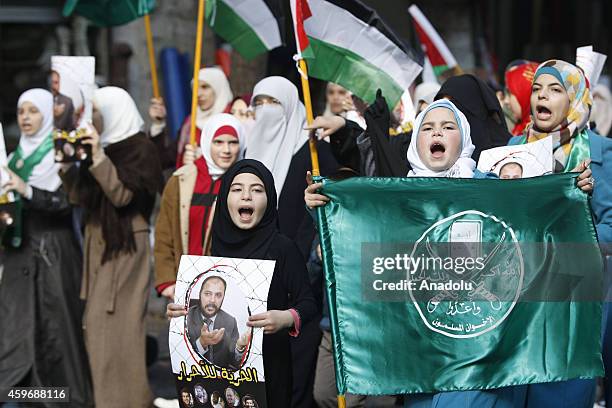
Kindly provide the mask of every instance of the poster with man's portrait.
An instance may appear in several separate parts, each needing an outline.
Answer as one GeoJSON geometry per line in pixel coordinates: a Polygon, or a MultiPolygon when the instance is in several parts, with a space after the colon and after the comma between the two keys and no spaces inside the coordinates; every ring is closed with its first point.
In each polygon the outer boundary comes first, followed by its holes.
{"type": "Polygon", "coordinates": [[[262,354],[263,330],[248,327],[247,322],[250,315],[267,311],[267,298],[275,261],[197,256],[183,256],[180,263],[175,290],[175,303],[183,305],[188,314],[183,317],[173,318],[170,323],[169,340],[173,372],[176,377],[180,407],[266,407],[265,378],[262,354]]]}
{"type": "Polygon", "coordinates": [[[497,174],[502,179],[528,178],[540,176],[553,173],[553,160],[552,137],[546,137],[536,142],[519,145],[503,146],[482,151],[477,166],[478,170],[486,173],[489,172],[497,174]]]}
{"type": "Polygon", "coordinates": [[[90,155],[90,147],[80,143],[80,136],[87,123],[92,122],[92,113],[93,107],[92,102],[95,85],[95,57],[53,56],[51,60],[50,86],[54,99],[54,143],[57,162],[68,162],[84,160],[90,155]]]}
{"type": "Polygon", "coordinates": [[[95,81],[95,57],[51,56],[51,90],[54,96],[54,124],[57,129],[72,130],[91,120],[92,116],[92,101],[95,81]]]}

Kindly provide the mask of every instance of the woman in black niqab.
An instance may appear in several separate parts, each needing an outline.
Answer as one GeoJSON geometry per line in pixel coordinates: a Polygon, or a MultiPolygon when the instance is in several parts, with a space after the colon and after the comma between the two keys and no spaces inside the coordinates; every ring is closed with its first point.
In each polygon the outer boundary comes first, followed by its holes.
{"type": "Polygon", "coordinates": [[[500,146],[506,146],[511,136],[507,128],[504,118],[504,113],[494,92],[485,82],[470,74],[465,74],[458,76],[452,77],[442,84],[440,91],[435,95],[435,100],[446,98],[451,100],[466,116],[470,125],[472,141],[475,146],[475,150],[471,157],[477,162],[481,151],[500,146]]]}

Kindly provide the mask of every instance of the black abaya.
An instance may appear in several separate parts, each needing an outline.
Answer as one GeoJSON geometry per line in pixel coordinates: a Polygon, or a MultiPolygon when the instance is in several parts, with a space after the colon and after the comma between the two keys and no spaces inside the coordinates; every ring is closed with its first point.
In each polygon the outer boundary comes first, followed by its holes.
{"type": "MultiPolygon", "coordinates": [[[[20,248],[6,247],[3,258],[4,268],[0,284],[0,389],[18,386],[39,387],[70,387],[71,407],[93,407],[93,400],[89,369],[85,352],[82,329],[83,302],[79,298],[82,268],[82,255],[72,229],[71,207],[61,186],[55,193],[33,188],[32,198],[24,201],[23,219],[24,227],[23,242],[20,248]]],[[[41,406],[50,406],[55,404],[47,403],[41,406]]]]}
{"type": "MultiPolygon", "coordinates": [[[[292,240],[278,232],[278,213],[276,207],[276,193],[272,174],[257,160],[245,159],[234,164],[224,175],[218,196],[215,217],[213,222],[211,255],[216,256],[275,260],[276,262],[267,301],[268,310],[285,310],[293,308],[298,312],[303,326],[317,313],[317,306],[311,290],[305,260],[296,245],[292,240]],[[232,181],[237,175],[243,173],[251,173],[256,175],[264,182],[267,198],[267,208],[259,224],[252,229],[242,230],[233,224],[227,205],[227,199],[232,181]]],[[[292,362],[290,338],[286,329],[273,334],[265,335],[263,341],[263,357],[266,376],[266,388],[268,407],[289,407],[292,399],[292,362]]]]}

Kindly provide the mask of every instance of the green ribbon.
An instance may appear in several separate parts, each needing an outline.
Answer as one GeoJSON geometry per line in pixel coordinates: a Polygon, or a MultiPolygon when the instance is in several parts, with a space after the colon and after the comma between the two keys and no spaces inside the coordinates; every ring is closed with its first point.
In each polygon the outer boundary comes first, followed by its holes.
{"type": "MultiPolygon", "coordinates": [[[[50,133],[37,148],[29,156],[24,158],[24,154],[20,145],[18,147],[8,164],[8,168],[27,183],[34,169],[54,147],[54,144],[50,133]]],[[[21,247],[22,239],[22,224],[23,202],[19,194],[15,192],[16,201],[15,202],[15,208],[14,223],[5,230],[2,239],[4,243],[15,248],[21,247]]]]}
{"type": "MultiPolygon", "coordinates": [[[[590,158],[590,143],[587,130],[586,128],[581,131],[573,138],[571,150],[563,171],[565,173],[570,172],[586,159],[590,158]]],[[[523,135],[516,144],[527,144],[527,137],[523,135]]]]}

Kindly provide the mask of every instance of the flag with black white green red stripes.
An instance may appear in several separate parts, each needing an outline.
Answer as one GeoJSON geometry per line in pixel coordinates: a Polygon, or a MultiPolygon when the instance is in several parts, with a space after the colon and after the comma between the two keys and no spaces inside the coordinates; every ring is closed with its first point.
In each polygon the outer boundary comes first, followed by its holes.
{"type": "Polygon", "coordinates": [[[375,11],[356,0],[291,0],[291,4],[298,54],[307,61],[309,75],[319,79],[333,82],[343,86],[367,102],[374,102],[377,89],[381,88],[390,106],[394,106],[399,101],[402,94],[412,83],[421,71],[421,66],[413,59],[411,49],[382,21],[375,11]]]}
{"type": "Polygon", "coordinates": [[[251,59],[263,53],[283,45],[283,13],[280,0],[207,0],[205,14],[207,22],[214,32],[230,44],[234,50],[247,59],[251,59]]]}

